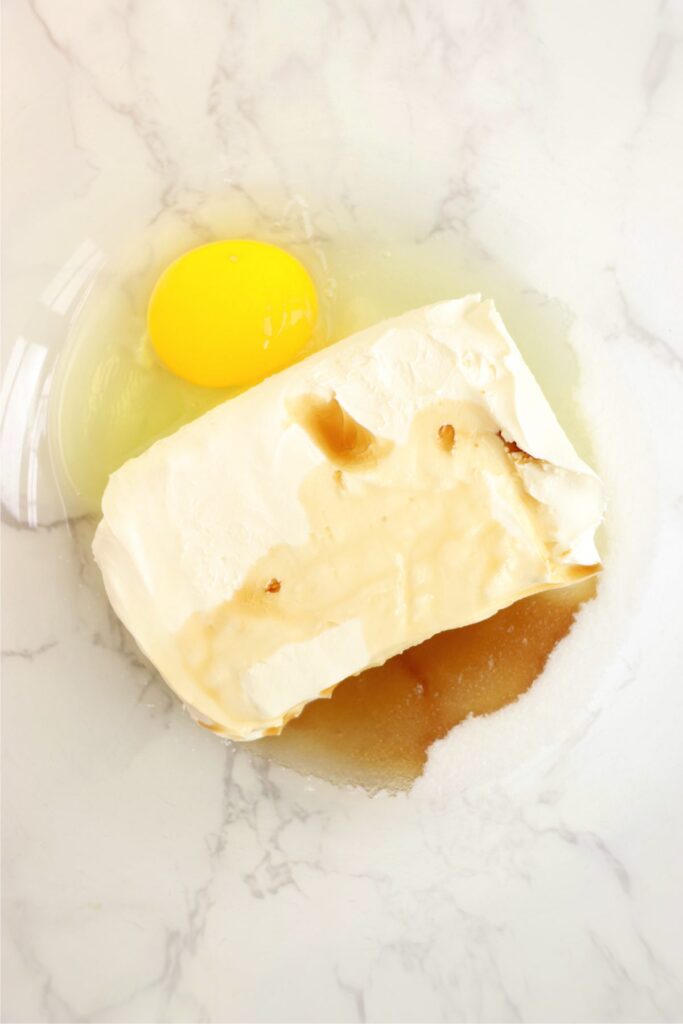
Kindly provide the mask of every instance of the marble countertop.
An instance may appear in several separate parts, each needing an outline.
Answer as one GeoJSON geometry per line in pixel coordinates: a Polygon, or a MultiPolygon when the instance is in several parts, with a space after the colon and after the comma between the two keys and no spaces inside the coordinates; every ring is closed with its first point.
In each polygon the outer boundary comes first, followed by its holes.
{"type": "MultiPolygon", "coordinates": [[[[11,484],[22,468],[18,434],[6,433],[6,498],[3,523],[3,1020],[14,1021],[674,1021],[683,1018],[683,946],[680,935],[683,850],[683,709],[680,583],[683,567],[683,313],[683,8],[677,0],[577,2],[536,0],[201,0],[17,0],[4,6],[4,339],[15,426],[40,427],[40,407],[11,388],[14,354],[51,327],[44,298],[61,270],[88,238],[107,249],[162,209],[189,210],[196,196],[220,182],[245,209],[260,205],[264,189],[284,200],[315,196],[315,205],[371,233],[392,222],[415,244],[435,235],[468,236],[485,256],[515,268],[538,293],[556,297],[597,329],[636,411],[619,425],[625,452],[638,443],[653,467],[656,523],[623,639],[605,671],[605,693],[581,729],[518,769],[465,789],[425,785],[410,795],[369,797],[261,764],[197,729],[127,642],[103,603],[93,600],[89,566],[75,555],[86,524],[32,506],[11,484]]],[[[636,501],[623,514],[638,520],[636,501]]]]}

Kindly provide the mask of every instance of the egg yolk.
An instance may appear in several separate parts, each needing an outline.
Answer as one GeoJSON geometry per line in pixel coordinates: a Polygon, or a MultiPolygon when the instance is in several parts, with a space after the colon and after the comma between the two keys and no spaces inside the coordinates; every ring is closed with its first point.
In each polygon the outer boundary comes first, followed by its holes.
{"type": "Polygon", "coordinates": [[[148,308],[148,329],[152,344],[161,361],[175,374],[195,384],[211,387],[237,386],[253,383],[288,365],[311,337],[317,314],[317,295],[310,275],[297,259],[275,245],[249,240],[230,240],[207,244],[187,252],[166,269],[155,286],[148,308]]]}

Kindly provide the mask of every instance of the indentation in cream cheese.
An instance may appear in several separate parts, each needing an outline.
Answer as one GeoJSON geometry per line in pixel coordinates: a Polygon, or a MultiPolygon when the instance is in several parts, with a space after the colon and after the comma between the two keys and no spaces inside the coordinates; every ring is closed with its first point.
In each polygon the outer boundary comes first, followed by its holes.
{"type": "Polygon", "coordinates": [[[313,394],[301,396],[287,405],[294,422],[299,423],[331,464],[346,470],[352,470],[373,465],[390,453],[393,442],[378,437],[357,421],[341,405],[334,395],[326,398],[313,394]]]}

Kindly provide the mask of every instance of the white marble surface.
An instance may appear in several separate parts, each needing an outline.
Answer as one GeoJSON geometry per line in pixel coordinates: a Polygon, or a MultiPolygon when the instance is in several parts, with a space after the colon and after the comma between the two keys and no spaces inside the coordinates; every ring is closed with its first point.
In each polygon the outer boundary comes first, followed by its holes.
{"type": "MultiPolygon", "coordinates": [[[[624,447],[644,445],[659,482],[634,488],[623,517],[637,521],[652,498],[658,526],[644,560],[650,570],[625,624],[625,638],[603,670],[604,693],[581,729],[512,773],[463,791],[429,779],[410,796],[370,798],[253,763],[196,728],[138,658],[98,598],[91,567],[78,559],[89,523],[66,528],[58,512],[37,508],[14,486],[39,465],[19,458],[21,438],[40,433],[41,405],[7,373],[12,410],[5,467],[3,689],[3,1013],[6,1021],[674,1021],[683,1017],[683,947],[680,930],[683,846],[683,708],[680,592],[683,513],[683,323],[680,292],[683,246],[683,6],[667,0],[472,0],[201,0],[10,0],[4,7],[4,358],[40,361],[59,331],[50,289],[65,262],[122,242],[164,206],[190,210],[198,194],[221,183],[246,211],[267,194],[308,197],[369,233],[391,222],[416,243],[438,233],[466,236],[485,254],[515,268],[537,291],[560,298],[599,329],[636,410],[620,425],[624,447]]],[[[578,673],[591,672],[590,652],[578,673]]]]}

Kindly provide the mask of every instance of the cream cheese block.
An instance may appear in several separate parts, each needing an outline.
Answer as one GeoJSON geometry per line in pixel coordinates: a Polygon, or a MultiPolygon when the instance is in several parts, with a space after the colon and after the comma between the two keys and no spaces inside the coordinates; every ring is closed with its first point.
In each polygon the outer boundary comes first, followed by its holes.
{"type": "Polygon", "coordinates": [[[470,296],[419,309],[372,327],[306,359],[223,404],[125,464],[109,479],[93,550],[115,611],[168,683],[205,726],[232,739],[249,740],[277,732],[311,700],[328,695],[339,682],[439,632],[482,620],[522,597],[583,579],[600,568],[594,536],[603,514],[603,490],[594,472],[578,457],[491,302],[470,296]]]}

